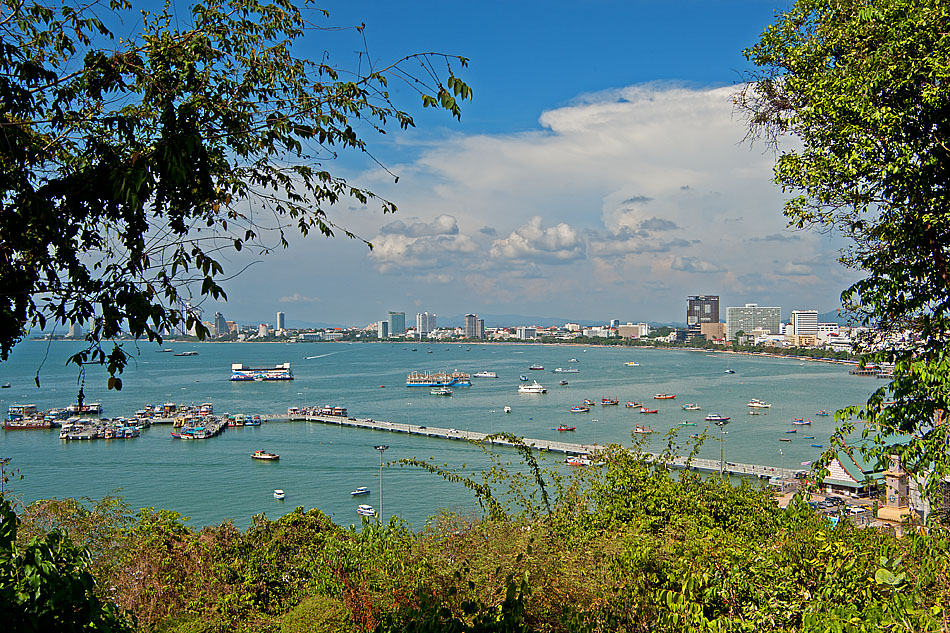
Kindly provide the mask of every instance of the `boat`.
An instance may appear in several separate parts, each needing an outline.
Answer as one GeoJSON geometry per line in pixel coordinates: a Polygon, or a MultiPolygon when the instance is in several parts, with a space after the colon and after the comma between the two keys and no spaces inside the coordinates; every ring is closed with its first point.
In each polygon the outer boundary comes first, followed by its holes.
{"type": "Polygon", "coordinates": [[[568,456],[565,461],[568,465],[573,466],[588,466],[592,463],[588,457],[578,456],[568,456]]]}
{"type": "Polygon", "coordinates": [[[789,438],[779,438],[779,441],[782,442],[790,442],[793,441],[789,438]]]}
{"type": "Polygon", "coordinates": [[[822,409],[820,409],[816,414],[816,415],[821,416],[828,416],[829,414],[826,410],[822,409]]]}
{"type": "Polygon", "coordinates": [[[278,454],[272,453],[262,450],[258,450],[251,454],[251,458],[254,459],[266,461],[276,461],[280,459],[280,457],[278,454]]]}
{"type": "Polygon", "coordinates": [[[822,445],[820,444],[811,444],[811,447],[820,448],[822,448],[822,445]]]}
{"type": "Polygon", "coordinates": [[[691,439],[699,439],[701,435],[693,433],[695,434],[690,434],[689,437],[691,439]]]}
{"type": "Polygon", "coordinates": [[[273,491],[273,495],[276,500],[283,500],[285,497],[285,492],[281,489],[276,489],[273,491]]]}
{"type": "Polygon", "coordinates": [[[701,406],[697,404],[693,403],[688,403],[683,405],[683,409],[689,411],[694,411],[701,410],[701,406]]]}
{"type": "Polygon", "coordinates": [[[735,370],[731,369],[727,369],[722,373],[727,374],[735,374],[735,370]]]}
{"type": "Polygon", "coordinates": [[[564,368],[558,367],[553,370],[554,373],[579,373],[580,371],[579,369],[573,368],[564,368]]]}
{"type": "Polygon", "coordinates": [[[645,426],[639,424],[635,425],[634,433],[641,434],[649,434],[654,432],[650,426],[645,426]]]}
{"type": "Polygon", "coordinates": [[[359,496],[366,495],[370,494],[370,490],[367,486],[362,486],[357,488],[350,493],[353,496],[359,496]]]}
{"type": "Polygon", "coordinates": [[[3,383],[0,387],[6,389],[11,388],[11,383],[7,382],[8,383],[3,383]]]}
{"type": "Polygon", "coordinates": [[[804,436],[804,439],[815,439],[815,436],[804,436]]]}
{"type": "Polygon", "coordinates": [[[629,361],[624,364],[627,366],[634,366],[632,367],[640,366],[640,364],[638,362],[634,361],[629,361]]]}
{"type": "Polygon", "coordinates": [[[576,431],[576,426],[568,426],[564,424],[560,424],[559,427],[555,430],[560,431],[576,431]]]}
{"type": "Polygon", "coordinates": [[[407,375],[407,379],[406,383],[407,387],[438,387],[461,386],[471,386],[470,374],[462,372],[411,372],[407,375]]]}
{"type": "Polygon", "coordinates": [[[570,358],[568,362],[575,363],[579,362],[578,359],[574,358],[570,358]]]}
{"type": "Polygon", "coordinates": [[[583,412],[588,412],[590,411],[590,407],[586,405],[573,405],[570,410],[572,413],[583,412]]]}
{"type": "Polygon", "coordinates": [[[797,419],[792,421],[793,426],[794,425],[811,425],[813,421],[809,420],[797,419]]]}
{"type": "Polygon", "coordinates": [[[747,406],[751,408],[762,408],[766,409],[771,408],[772,405],[763,401],[754,398],[749,401],[747,406]]]}
{"type": "Polygon", "coordinates": [[[627,401],[625,405],[626,408],[639,408],[643,406],[642,403],[633,401],[627,401]]]}
{"type": "Polygon", "coordinates": [[[480,371],[473,374],[472,376],[478,378],[497,378],[496,372],[490,371],[480,371]]]}
{"type": "Polygon", "coordinates": [[[784,432],[788,434],[797,433],[797,429],[788,429],[790,430],[787,430],[784,432]]]}
{"type": "Polygon", "coordinates": [[[174,350],[171,348],[163,348],[165,349],[156,350],[157,352],[162,353],[172,353],[174,350]]]}
{"type": "Polygon", "coordinates": [[[759,411],[755,409],[750,409],[748,412],[749,415],[761,415],[763,414],[759,411]]]}
{"type": "Polygon", "coordinates": [[[588,406],[594,406],[594,401],[590,399],[584,399],[583,404],[584,404],[588,406]]]}
{"type": "Polygon", "coordinates": [[[236,363],[232,364],[232,372],[230,380],[239,382],[248,381],[287,381],[294,380],[291,364],[288,362],[270,367],[256,367],[246,366],[240,363],[236,363]]]}
{"type": "Polygon", "coordinates": [[[721,423],[728,422],[730,419],[730,417],[721,415],[717,413],[711,413],[705,417],[705,420],[710,422],[721,423]]]}
{"type": "Polygon", "coordinates": [[[195,356],[199,355],[197,351],[187,351],[183,352],[178,352],[173,354],[173,356],[180,357],[195,356]]]}
{"type": "Polygon", "coordinates": [[[685,420],[679,423],[680,426],[696,426],[696,424],[697,423],[685,420]]]}
{"type": "Polygon", "coordinates": [[[511,412],[511,407],[509,406],[505,406],[503,410],[505,412],[503,413],[510,414],[511,412]]]}
{"type": "Polygon", "coordinates": [[[365,504],[360,504],[357,509],[357,514],[363,517],[371,517],[376,516],[376,512],[372,506],[365,504]]]}
{"type": "Polygon", "coordinates": [[[563,386],[567,386],[569,384],[567,380],[560,380],[559,383],[559,385],[563,386]]]}
{"type": "Polygon", "coordinates": [[[603,397],[601,401],[601,405],[604,406],[618,405],[620,401],[616,398],[603,397]]]}
{"type": "Polygon", "coordinates": [[[527,375],[522,374],[519,376],[519,380],[523,381],[527,381],[528,379],[527,375]]]}
{"type": "Polygon", "coordinates": [[[642,414],[655,414],[659,413],[657,409],[650,409],[646,407],[641,407],[640,412],[642,414]]]}
{"type": "Polygon", "coordinates": [[[519,385],[518,389],[519,393],[532,394],[542,394],[546,393],[546,388],[536,381],[533,381],[533,384],[528,385],[528,384],[519,385]]]}
{"type": "Polygon", "coordinates": [[[430,395],[441,396],[452,396],[453,392],[450,388],[443,386],[435,387],[430,390],[430,395]]]}
{"type": "Polygon", "coordinates": [[[532,364],[529,368],[529,370],[539,371],[544,369],[543,365],[537,364],[532,364]]]}
{"type": "Polygon", "coordinates": [[[675,399],[676,395],[674,394],[659,393],[654,395],[653,398],[659,400],[671,399],[675,399]]]}

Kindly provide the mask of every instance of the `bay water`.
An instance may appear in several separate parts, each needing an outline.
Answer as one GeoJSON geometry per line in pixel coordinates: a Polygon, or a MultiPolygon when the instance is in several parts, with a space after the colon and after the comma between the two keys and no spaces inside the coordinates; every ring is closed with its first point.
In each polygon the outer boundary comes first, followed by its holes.
{"type": "MultiPolygon", "coordinates": [[[[482,432],[509,432],[523,437],[589,443],[630,445],[635,424],[650,425],[655,432],[645,438],[645,450],[661,450],[666,430],[677,429],[679,444],[687,444],[689,434],[710,430],[699,456],[730,461],[794,468],[817,457],[834,427],[833,416],[819,417],[816,412],[862,403],[880,383],[876,379],[849,375],[847,366],[791,359],[663,349],[502,344],[374,343],[165,343],[176,352],[197,351],[198,355],[178,357],[151,344],[125,342],[134,362],[124,371],[122,391],[107,391],[105,373],[96,366],[88,367],[83,386],[86,402],[102,402],[105,417],[129,416],[146,404],[213,402],[216,413],[284,415],[289,406],[331,405],[348,407],[349,416],[482,432]],[[472,388],[456,387],[452,397],[433,397],[427,388],[406,388],[406,373],[413,371],[496,371],[498,378],[473,378],[472,388]],[[229,382],[231,363],[260,366],[291,362],[296,379],[291,382],[229,382]],[[521,374],[541,382],[548,390],[544,395],[518,394],[521,374]],[[703,419],[713,411],[732,418],[720,445],[719,428],[703,419]],[[747,402],[753,397],[773,404],[760,415],[748,416],[747,402]],[[647,416],[622,405],[630,399],[660,411],[647,416]],[[598,403],[587,413],[571,413],[569,408],[588,398],[598,403]],[[788,435],[793,418],[813,419],[813,424],[788,435]],[[676,400],[653,400],[655,393],[676,393],[676,400]],[[603,397],[620,399],[620,406],[599,406],[603,397]],[[683,411],[683,403],[698,403],[702,411],[683,411]],[[579,373],[551,373],[555,367],[579,369],[579,373]],[[577,427],[573,433],[555,430],[561,423],[577,427]],[[546,367],[543,371],[528,370],[533,363],[546,367]]],[[[132,507],[154,507],[178,511],[197,527],[231,519],[243,529],[257,512],[275,518],[298,506],[317,507],[342,525],[357,523],[356,504],[369,502],[379,510],[380,456],[374,446],[385,443],[382,510],[386,518],[395,513],[418,529],[441,508],[473,513],[478,505],[466,489],[420,469],[391,464],[405,458],[426,459],[473,476],[490,463],[480,447],[464,442],[303,422],[268,422],[259,427],[231,428],[214,439],[185,442],[171,438],[169,425],[154,426],[132,440],[59,441],[58,430],[4,431],[0,437],[0,452],[23,477],[6,485],[25,504],[43,498],[122,496],[132,507]],[[249,455],[259,448],[280,454],[279,462],[256,462],[249,455]],[[370,496],[351,498],[350,491],[359,486],[370,486],[370,496]],[[287,491],[284,502],[272,498],[277,488],[287,491]]],[[[8,361],[0,364],[0,383],[12,383],[0,393],[0,413],[13,403],[32,403],[43,409],[75,403],[79,383],[77,368],[63,362],[83,345],[73,341],[21,341],[8,361]]],[[[561,454],[545,456],[547,465],[568,471],[561,454]]],[[[515,461],[513,450],[494,448],[495,454],[515,461]]]]}

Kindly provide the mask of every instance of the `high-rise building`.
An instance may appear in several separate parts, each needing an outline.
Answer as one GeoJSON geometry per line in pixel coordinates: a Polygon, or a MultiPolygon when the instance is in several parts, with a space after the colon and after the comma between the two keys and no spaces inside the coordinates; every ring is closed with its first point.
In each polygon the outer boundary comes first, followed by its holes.
{"type": "Polygon", "coordinates": [[[695,295],[687,297],[687,306],[686,321],[688,326],[704,323],[720,323],[719,306],[720,299],[718,295],[695,295]]]}
{"type": "Polygon", "coordinates": [[[609,327],[615,329],[619,327],[620,323],[619,319],[611,319],[609,322],[609,327]]]}
{"type": "Polygon", "coordinates": [[[464,334],[466,338],[477,338],[477,326],[478,316],[475,314],[466,314],[464,322],[464,334]]]}
{"type": "Polygon", "coordinates": [[[818,314],[817,310],[793,310],[791,314],[792,336],[815,336],[818,332],[818,314]]]}
{"type": "Polygon", "coordinates": [[[781,322],[781,307],[761,307],[754,303],[739,307],[726,307],[726,336],[727,340],[733,341],[738,331],[748,332],[755,330],[764,330],[771,334],[779,334],[781,322]]]}
{"type": "Polygon", "coordinates": [[[404,335],[406,330],[405,319],[405,312],[395,312],[391,311],[388,313],[389,331],[389,336],[399,336],[404,335]]]}
{"type": "Polygon", "coordinates": [[[84,336],[84,332],[82,324],[80,322],[70,323],[67,336],[70,338],[81,338],[84,336]]]}
{"type": "Polygon", "coordinates": [[[475,338],[480,339],[485,339],[485,326],[484,319],[480,318],[476,320],[476,334],[475,338]]]}
{"type": "Polygon", "coordinates": [[[285,312],[278,311],[276,315],[276,325],[275,329],[278,331],[282,331],[285,330],[285,312]]]}
{"type": "Polygon", "coordinates": [[[218,338],[226,336],[230,334],[230,328],[229,328],[226,320],[221,312],[216,312],[214,316],[213,325],[213,334],[215,338],[218,338]]]}
{"type": "Polygon", "coordinates": [[[426,312],[416,314],[416,331],[420,339],[424,338],[436,329],[436,315],[426,312]]]}
{"type": "Polygon", "coordinates": [[[377,323],[378,329],[378,339],[384,339],[388,338],[389,334],[389,320],[382,320],[377,323]]]}

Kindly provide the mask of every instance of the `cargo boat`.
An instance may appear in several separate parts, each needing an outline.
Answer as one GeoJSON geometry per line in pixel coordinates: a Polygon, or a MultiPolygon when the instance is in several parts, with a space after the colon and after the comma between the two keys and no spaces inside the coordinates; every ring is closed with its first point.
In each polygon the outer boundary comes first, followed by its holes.
{"type": "Polygon", "coordinates": [[[406,384],[407,387],[437,387],[460,386],[471,386],[471,376],[467,373],[457,371],[452,373],[444,372],[410,372],[407,377],[406,384]]]}
{"type": "Polygon", "coordinates": [[[268,367],[252,367],[246,366],[240,363],[232,364],[232,373],[230,379],[232,381],[283,381],[294,380],[290,362],[268,367]]]}

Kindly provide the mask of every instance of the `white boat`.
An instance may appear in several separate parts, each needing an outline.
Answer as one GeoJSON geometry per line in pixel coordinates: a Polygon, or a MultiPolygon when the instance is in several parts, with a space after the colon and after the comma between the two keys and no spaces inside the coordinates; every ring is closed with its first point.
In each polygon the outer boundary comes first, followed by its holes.
{"type": "Polygon", "coordinates": [[[504,412],[504,413],[508,414],[511,413],[511,407],[509,406],[505,406],[503,410],[504,412]]]}
{"type": "Polygon", "coordinates": [[[575,363],[579,362],[576,358],[572,358],[567,362],[575,363]]]}
{"type": "Polygon", "coordinates": [[[581,456],[570,456],[565,460],[568,465],[575,466],[588,466],[592,463],[589,458],[581,456]]]}
{"type": "Polygon", "coordinates": [[[579,369],[573,368],[564,368],[558,367],[553,370],[554,373],[579,373],[580,371],[579,369]]]}
{"type": "Polygon", "coordinates": [[[352,491],[351,494],[353,496],[357,496],[366,495],[370,494],[370,490],[368,487],[362,486],[352,491]]]}
{"type": "Polygon", "coordinates": [[[697,404],[693,403],[688,403],[683,405],[683,409],[689,411],[701,410],[701,406],[697,404]]]}
{"type": "Polygon", "coordinates": [[[372,517],[376,515],[374,508],[370,505],[364,504],[360,504],[357,509],[357,514],[364,517],[372,517]]]}
{"type": "Polygon", "coordinates": [[[772,405],[763,401],[754,398],[749,401],[747,406],[751,408],[760,408],[767,409],[771,407],[772,405]]]}
{"type": "Polygon", "coordinates": [[[546,393],[546,388],[536,381],[533,381],[533,384],[525,384],[519,385],[518,389],[519,393],[534,394],[542,394],[546,393]]]}
{"type": "Polygon", "coordinates": [[[717,413],[713,413],[706,416],[705,420],[719,424],[728,422],[730,419],[730,417],[721,415],[717,413]]]}
{"type": "Polygon", "coordinates": [[[639,362],[634,361],[630,361],[625,363],[626,366],[631,366],[635,367],[640,366],[639,362]]]}
{"type": "Polygon", "coordinates": [[[442,386],[440,387],[435,387],[430,390],[430,395],[443,396],[453,396],[453,391],[447,387],[442,386]]]}
{"type": "Polygon", "coordinates": [[[496,372],[490,371],[480,371],[473,374],[473,377],[480,378],[497,378],[496,372]]]}
{"type": "Polygon", "coordinates": [[[274,498],[278,500],[283,500],[285,497],[285,492],[281,489],[274,489],[273,494],[274,498]]]}

